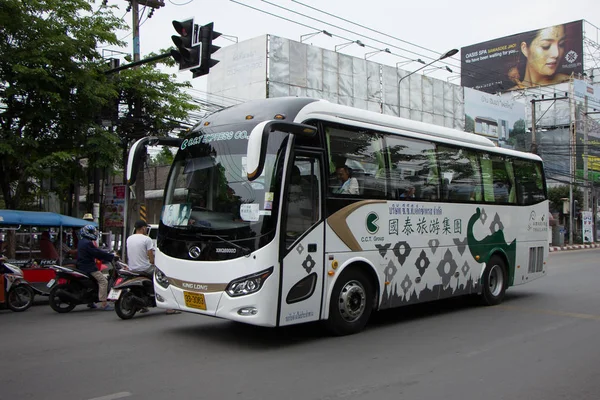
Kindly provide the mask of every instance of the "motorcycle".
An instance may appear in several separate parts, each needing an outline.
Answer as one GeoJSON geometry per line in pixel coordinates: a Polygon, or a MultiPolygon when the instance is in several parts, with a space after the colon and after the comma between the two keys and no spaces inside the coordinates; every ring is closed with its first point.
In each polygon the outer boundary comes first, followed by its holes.
{"type": "Polygon", "coordinates": [[[36,293],[43,294],[35,289],[24,279],[22,270],[18,267],[12,264],[5,262],[5,257],[0,257],[0,306],[5,306],[15,312],[21,312],[26,310],[31,307],[36,293]]]}
{"type": "MultiPolygon", "coordinates": [[[[78,305],[84,304],[88,305],[99,301],[98,294],[98,283],[92,275],[76,269],[67,267],[54,265],[50,267],[56,272],[56,277],[49,282],[47,286],[51,289],[49,295],[49,303],[51,308],[58,313],[67,313],[71,311],[78,305]]],[[[113,260],[112,268],[108,268],[108,290],[112,288],[118,277],[118,267],[113,260]]]]}
{"type": "Polygon", "coordinates": [[[131,319],[140,310],[150,307],[156,307],[153,279],[152,275],[145,273],[132,271],[127,269],[127,265],[121,262],[117,262],[121,268],[119,269],[117,281],[109,293],[108,300],[115,300],[115,310],[118,316],[124,320],[131,319]]]}

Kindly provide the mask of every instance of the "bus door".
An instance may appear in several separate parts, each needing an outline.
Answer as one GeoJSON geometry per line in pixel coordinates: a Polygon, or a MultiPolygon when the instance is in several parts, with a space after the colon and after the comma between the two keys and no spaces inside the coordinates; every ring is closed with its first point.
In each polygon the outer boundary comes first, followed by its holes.
{"type": "Polygon", "coordinates": [[[323,290],[324,269],[324,240],[325,230],[323,220],[323,156],[320,152],[300,151],[296,150],[287,169],[287,183],[284,193],[281,232],[281,289],[279,297],[279,315],[278,322],[280,326],[313,321],[320,319],[323,290]]]}

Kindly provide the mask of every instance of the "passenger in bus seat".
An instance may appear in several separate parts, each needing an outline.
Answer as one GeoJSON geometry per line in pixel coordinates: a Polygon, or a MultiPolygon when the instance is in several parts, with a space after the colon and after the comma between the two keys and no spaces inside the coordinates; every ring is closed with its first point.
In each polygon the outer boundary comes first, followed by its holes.
{"type": "Polygon", "coordinates": [[[409,186],[400,196],[401,199],[410,200],[412,200],[416,198],[416,196],[415,194],[416,190],[414,186],[409,186]]]}
{"type": "Polygon", "coordinates": [[[348,194],[359,195],[359,186],[358,182],[352,175],[350,168],[345,165],[342,166],[338,167],[337,166],[336,171],[337,177],[341,183],[341,184],[338,188],[333,190],[336,194],[348,194]]]}

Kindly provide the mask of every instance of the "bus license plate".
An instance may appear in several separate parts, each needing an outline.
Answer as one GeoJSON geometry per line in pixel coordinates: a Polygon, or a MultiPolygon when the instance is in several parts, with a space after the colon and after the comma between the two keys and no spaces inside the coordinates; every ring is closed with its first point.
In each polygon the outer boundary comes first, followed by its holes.
{"type": "Polygon", "coordinates": [[[206,310],[206,307],[204,294],[200,293],[198,293],[188,292],[184,291],[184,295],[185,305],[190,308],[194,308],[202,310],[206,310]]]}

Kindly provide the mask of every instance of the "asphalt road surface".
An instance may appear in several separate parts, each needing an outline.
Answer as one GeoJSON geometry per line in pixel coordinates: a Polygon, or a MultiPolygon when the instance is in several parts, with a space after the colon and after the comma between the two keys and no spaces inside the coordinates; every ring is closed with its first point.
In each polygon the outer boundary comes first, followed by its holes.
{"type": "Polygon", "coordinates": [[[81,307],[66,315],[58,315],[42,302],[24,313],[0,312],[0,337],[2,345],[0,368],[0,400],[44,399],[48,400],[177,399],[293,399],[311,400],[358,399],[462,399],[511,400],[600,399],[600,249],[575,251],[551,253],[547,277],[509,290],[504,304],[494,307],[482,307],[467,299],[457,299],[404,308],[378,314],[363,333],[345,337],[329,337],[316,325],[304,325],[278,330],[253,327],[191,314],[167,315],[158,309],[123,322],[115,314],[81,307]]]}

